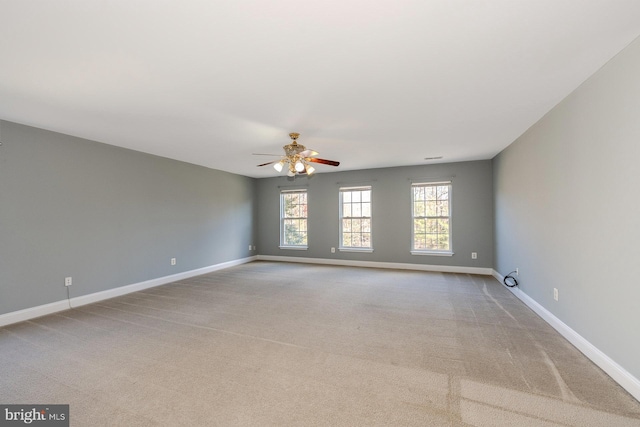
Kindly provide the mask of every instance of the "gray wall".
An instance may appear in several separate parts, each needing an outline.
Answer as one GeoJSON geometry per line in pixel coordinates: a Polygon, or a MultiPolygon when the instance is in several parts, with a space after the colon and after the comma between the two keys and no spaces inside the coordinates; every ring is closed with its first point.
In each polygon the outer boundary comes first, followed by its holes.
{"type": "Polygon", "coordinates": [[[254,179],[240,176],[8,122],[1,121],[0,136],[3,144],[0,150],[0,314],[62,300],[67,297],[64,278],[72,275],[71,297],[79,296],[250,256],[248,245],[255,244],[254,179]],[[170,266],[171,257],[177,258],[177,266],[170,266]]]}
{"type": "Polygon", "coordinates": [[[503,274],[520,267],[520,287],[527,294],[636,377],[640,379],[640,264],[637,259],[640,252],[640,80],[640,40],[636,40],[517,140],[494,159],[494,180],[496,227],[496,270],[503,274]],[[553,287],[559,289],[559,302],[553,300],[553,287]]]}
{"type": "Polygon", "coordinates": [[[295,256],[300,257],[439,265],[479,267],[491,268],[493,264],[493,221],[492,170],[491,161],[482,161],[325,173],[292,179],[284,176],[258,180],[258,203],[260,210],[258,225],[258,250],[261,255],[295,256]],[[452,219],[452,245],[455,255],[451,257],[439,256],[419,256],[410,254],[411,236],[411,179],[423,180],[434,179],[438,180],[449,179],[453,180],[452,219]],[[352,186],[371,185],[373,202],[372,213],[372,233],[374,253],[330,252],[330,247],[339,247],[339,200],[338,191],[341,186],[352,186]],[[279,249],[279,194],[282,189],[307,188],[309,197],[308,238],[308,251],[279,249]],[[478,252],[478,259],[471,260],[472,251],[478,252]]]}

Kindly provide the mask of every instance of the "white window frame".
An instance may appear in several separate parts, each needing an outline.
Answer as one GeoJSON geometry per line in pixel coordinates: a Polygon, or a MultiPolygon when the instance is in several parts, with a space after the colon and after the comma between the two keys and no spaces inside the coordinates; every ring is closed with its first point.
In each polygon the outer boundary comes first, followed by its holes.
{"type": "Polygon", "coordinates": [[[372,186],[359,186],[357,187],[341,187],[339,190],[339,245],[338,247],[340,251],[349,252],[373,252],[372,218],[373,198],[372,186]],[[369,234],[369,247],[357,246],[344,246],[343,241],[344,233],[343,226],[345,218],[347,220],[368,219],[369,225],[369,231],[367,232],[360,231],[359,234],[369,234]],[[368,191],[369,193],[369,201],[364,202],[361,200],[357,202],[351,201],[345,202],[344,197],[347,192],[351,193],[355,191],[357,192],[368,191]],[[345,216],[345,203],[351,204],[349,211],[353,208],[354,203],[360,203],[360,215],[354,216],[353,215],[345,216]],[[362,208],[362,203],[367,203],[369,208],[368,210],[369,216],[363,215],[362,208]]]}
{"type": "Polygon", "coordinates": [[[306,189],[296,189],[294,190],[282,190],[280,193],[280,247],[282,249],[305,250],[308,248],[308,193],[306,189]],[[306,216],[290,217],[285,217],[285,197],[294,193],[305,194],[306,204],[306,216]],[[301,244],[297,244],[285,243],[285,230],[286,226],[285,223],[287,220],[300,221],[304,221],[304,237],[305,243],[301,244]]]}
{"type": "Polygon", "coordinates": [[[438,182],[428,182],[412,183],[411,188],[411,254],[416,255],[449,256],[454,256],[452,244],[453,227],[452,224],[452,181],[440,181],[438,182]],[[448,249],[426,249],[416,248],[416,219],[447,219],[449,231],[448,236],[448,249]],[[417,187],[439,187],[442,186],[448,186],[447,207],[448,215],[427,215],[417,216],[415,208],[415,193],[414,189],[417,187]]]}

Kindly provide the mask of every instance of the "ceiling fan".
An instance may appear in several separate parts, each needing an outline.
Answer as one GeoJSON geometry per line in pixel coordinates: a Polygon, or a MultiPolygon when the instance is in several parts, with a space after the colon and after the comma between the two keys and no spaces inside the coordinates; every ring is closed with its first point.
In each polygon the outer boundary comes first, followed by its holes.
{"type": "MultiPolygon", "coordinates": [[[[336,161],[317,158],[318,152],[308,149],[303,145],[296,143],[300,133],[291,132],[289,135],[293,142],[282,147],[285,153],[279,161],[274,161],[256,165],[260,167],[273,164],[276,171],[281,172],[285,165],[289,165],[287,175],[291,177],[296,175],[306,173],[308,176],[315,172],[315,168],[308,163],[315,163],[324,164],[337,167],[340,163],[336,161]]],[[[278,156],[280,155],[254,153],[254,155],[263,155],[278,156]]]]}

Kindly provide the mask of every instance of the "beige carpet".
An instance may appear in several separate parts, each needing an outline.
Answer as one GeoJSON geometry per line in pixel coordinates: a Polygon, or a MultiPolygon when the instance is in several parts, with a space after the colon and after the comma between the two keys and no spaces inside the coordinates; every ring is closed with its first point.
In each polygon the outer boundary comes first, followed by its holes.
{"type": "Polygon", "coordinates": [[[71,426],[135,426],[158,425],[212,426],[319,425],[366,426],[640,426],[640,404],[491,277],[468,275],[278,263],[256,262],[22,323],[0,328],[0,403],[70,403],[71,426]]]}

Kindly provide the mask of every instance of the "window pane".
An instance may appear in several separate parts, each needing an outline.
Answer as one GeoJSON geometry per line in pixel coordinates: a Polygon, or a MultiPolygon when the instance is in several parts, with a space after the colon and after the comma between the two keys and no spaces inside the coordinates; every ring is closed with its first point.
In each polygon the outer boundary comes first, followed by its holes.
{"type": "Polygon", "coordinates": [[[449,235],[447,234],[440,234],[438,237],[438,249],[443,250],[449,250],[449,235]]]}
{"type": "Polygon", "coordinates": [[[301,227],[306,228],[306,220],[285,220],[285,244],[290,245],[301,245],[306,243],[306,233],[301,231],[301,227]]]}
{"type": "Polygon", "coordinates": [[[426,216],[438,216],[436,206],[437,206],[437,202],[433,201],[428,201],[426,205],[426,216]]]}
{"type": "Polygon", "coordinates": [[[357,203],[356,203],[352,205],[352,216],[354,217],[358,217],[362,216],[361,208],[361,204],[357,203]]]}
{"type": "Polygon", "coordinates": [[[291,212],[292,208],[292,203],[291,198],[289,195],[285,195],[283,198],[284,205],[284,209],[283,209],[285,218],[286,217],[288,217],[292,216],[291,212]]]}
{"type": "Polygon", "coordinates": [[[363,203],[362,206],[362,216],[365,217],[370,217],[371,215],[371,204],[369,203],[363,203]]]}
{"type": "Polygon", "coordinates": [[[370,202],[371,200],[371,191],[369,190],[364,190],[366,191],[362,191],[362,202],[370,202]]]}
{"type": "Polygon", "coordinates": [[[351,217],[351,204],[344,204],[343,207],[343,217],[351,217]]]}
{"type": "Polygon", "coordinates": [[[425,195],[424,188],[425,187],[415,187],[413,188],[414,194],[414,200],[416,201],[420,200],[424,200],[425,195]]]}
{"type": "Polygon", "coordinates": [[[437,249],[436,245],[435,240],[432,234],[428,234],[426,235],[425,236],[425,249],[430,250],[432,250],[437,249]]]}
{"type": "Polygon", "coordinates": [[[449,216],[448,203],[448,201],[439,201],[438,203],[437,201],[437,206],[436,211],[438,216],[449,216]]]}
{"type": "Polygon", "coordinates": [[[371,231],[371,220],[369,219],[363,219],[362,222],[362,231],[365,232],[370,233],[371,231]]]}
{"type": "Polygon", "coordinates": [[[427,186],[425,189],[425,200],[435,200],[436,198],[436,188],[433,186],[427,186]]]}
{"type": "Polygon", "coordinates": [[[360,202],[361,200],[361,192],[359,191],[353,191],[352,194],[352,202],[360,202]]]}
{"type": "Polygon", "coordinates": [[[343,232],[351,232],[351,220],[349,219],[343,219],[342,224],[342,226],[343,232]]]}
{"type": "Polygon", "coordinates": [[[351,192],[347,191],[343,192],[342,191],[343,197],[343,202],[347,203],[351,202],[351,192]]]}
{"type": "Polygon", "coordinates": [[[437,186],[437,196],[439,200],[448,200],[448,196],[449,188],[448,186],[437,186]]]}

